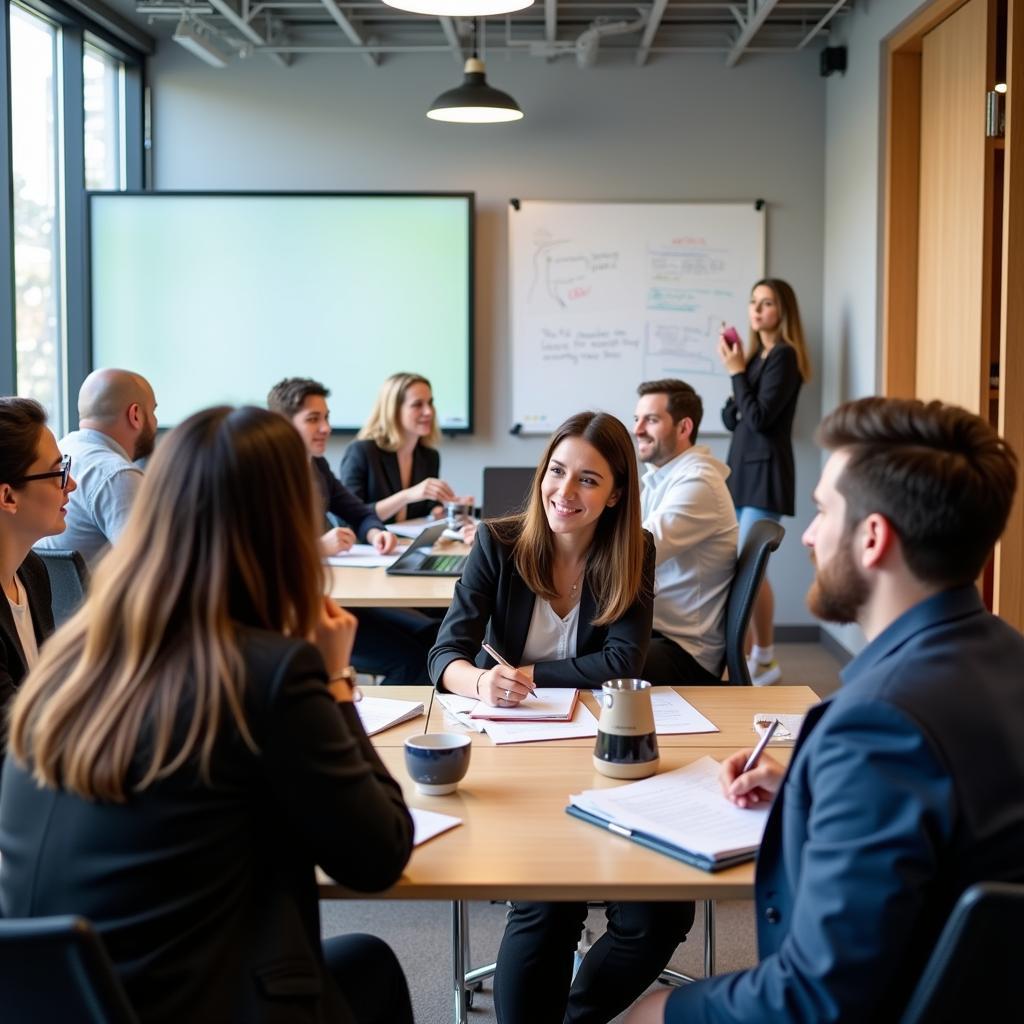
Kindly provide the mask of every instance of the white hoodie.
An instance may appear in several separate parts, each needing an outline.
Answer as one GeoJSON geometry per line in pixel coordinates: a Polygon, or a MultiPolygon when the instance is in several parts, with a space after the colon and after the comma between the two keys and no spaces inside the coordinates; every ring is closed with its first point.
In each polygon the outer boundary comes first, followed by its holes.
{"type": "Polygon", "coordinates": [[[691,447],[661,467],[648,466],[642,480],[641,507],[644,527],[652,533],[656,544],[656,593],[654,607],[654,628],[680,645],[711,673],[719,670],[724,652],[725,609],[737,558],[738,525],[734,505],[725,482],[731,470],[702,445],[691,447]]]}

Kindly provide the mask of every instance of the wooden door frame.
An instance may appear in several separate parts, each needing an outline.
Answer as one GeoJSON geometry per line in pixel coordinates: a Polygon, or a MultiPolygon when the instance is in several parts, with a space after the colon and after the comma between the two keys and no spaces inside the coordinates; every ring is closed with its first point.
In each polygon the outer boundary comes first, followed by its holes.
{"type": "MultiPolygon", "coordinates": [[[[970,0],[936,0],[911,16],[882,41],[883,148],[881,365],[879,392],[888,396],[913,397],[915,392],[918,285],[919,180],[921,136],[921,57],[923,36],[970,0]]],[[[1024,10],[1012,0],[1008,3],[1003,231],[1001,268],[992,268],[1002,276],[998,429],[1024,461],[1024,289],[1010,287],[1010,283],[1024,281],[1024,10]],[[1016,403],[1007,402],[1007,396],[1016,396],[1016,403]],[[1014,111],[1014,97],[1022,98],[1014,111]]],[[[994,561],[993,609],[1018,629],[1024,630],[1024,502],[1020,488],[994,561]]],[[[987,383],[987,367],[983,367],[982,380],[987,383]]]]}

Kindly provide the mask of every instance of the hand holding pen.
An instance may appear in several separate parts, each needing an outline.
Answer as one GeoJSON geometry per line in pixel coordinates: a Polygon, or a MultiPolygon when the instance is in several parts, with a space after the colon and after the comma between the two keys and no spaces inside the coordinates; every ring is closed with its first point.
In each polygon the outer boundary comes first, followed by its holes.
{"type": "Polygon", "coordinates": [[[719,780],[726,798],[741,808],[745,808],[770,803],[781,785],[785,772],[785,766],[763,752],[779,723],[777,719],[768,728],[755,748],[738,751],[722,763],[719,775],[719,780]]]}
{"type": "Polygon", "coordinates": [[[483,643],[482,648],[490,657],[498,663],[495,668],[484,671],[477,680],[477,689],[479,697],[493,706],[515,706],[532,693],[536,698],[535,685],[531,679],[510,663],[489,644],[483,643]]]}

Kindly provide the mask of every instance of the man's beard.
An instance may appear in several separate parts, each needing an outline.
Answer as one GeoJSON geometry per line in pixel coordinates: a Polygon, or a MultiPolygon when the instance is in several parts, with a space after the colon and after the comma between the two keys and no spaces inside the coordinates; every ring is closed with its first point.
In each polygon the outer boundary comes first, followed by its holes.
{"type": "Polygon", "coordinates": [[[137,461],[147,457],[152,454],[155,444],[156,428],[147,422],[146,428],[137,438],[134,448],[133,461],[137,461]]]}
{"type": "Polygon", "coordinates": [[[856,621],[858,613],[868,599],[870,591],[868,582],[861,573],[852,554],[852,532],[846,532],[841,539],[836,552],[826,565],[819,566],[812,551],[811,559],[815,566],[815,578],[808,592],[806,600],[809,609],[816,617],[824,621],[845,624],[856,621]]]}

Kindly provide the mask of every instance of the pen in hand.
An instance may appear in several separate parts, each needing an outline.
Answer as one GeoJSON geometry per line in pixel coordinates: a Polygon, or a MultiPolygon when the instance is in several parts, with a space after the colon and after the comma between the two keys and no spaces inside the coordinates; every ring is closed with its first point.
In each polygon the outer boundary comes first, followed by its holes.
{"type": "MultiPolygon", "coordinates": [[[[504,667],[515,670],[515,667],[489,644],[485,642],[480,646],[491,658],[504,667]]],[[[534,697],[539,699],[535,691],[530,691],[534,697]]]]}
{"type": "Polygon", "coordinates": [[[755,768],[765,748],[780,724],[779,720],[775,719],[767,728],[765,732],[751,753],[739,775],[745,774],[755,768]]]}

